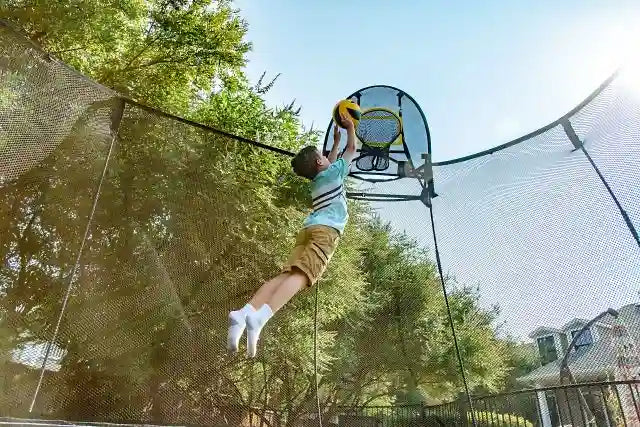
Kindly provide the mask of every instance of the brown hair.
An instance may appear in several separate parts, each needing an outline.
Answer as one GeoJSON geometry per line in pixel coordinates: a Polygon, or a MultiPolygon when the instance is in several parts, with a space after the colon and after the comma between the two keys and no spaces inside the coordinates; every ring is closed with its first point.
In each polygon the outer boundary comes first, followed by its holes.
{"type": "Polygon", "coordinates": [[[316,147],[312,146],[307,146],[300,150],[291,161],[291,165],[295,173],[300,176],[313,180],[318,173],[317,160],[319,157],[319,153],[316,147]]]}

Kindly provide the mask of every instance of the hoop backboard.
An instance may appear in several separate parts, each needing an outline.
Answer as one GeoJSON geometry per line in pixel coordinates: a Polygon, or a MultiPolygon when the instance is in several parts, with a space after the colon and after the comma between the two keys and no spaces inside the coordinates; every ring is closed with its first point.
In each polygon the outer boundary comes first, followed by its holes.
{"type": "MultiPolygon", "coordinates": [[[[351,176],[363,180],[376,182],[394,180],[400,178],[401,172],[401,164],[406,161],[414,168],[420,168],[425,162],[423,156],[431,153],[431,145],[428,125],[424,114],[419,106],[411,96],[398,88],[382,85],[377,85],[361,89],[347,97],[360,105],[363,113],[372,108],[380,108],[392,111],[400,117],[402,130],[401,134],[386,150],[378,151],[375,156],[371,156],[371,152],[358,139],[357,144],[358,153],[351,169],[351,176]]],[[[326,155],[331,149],[334,121],[332,119],[327,129],[323,145],[323,150],[326,155]]],[[[345,130],[340,130],[343,134],[341,150],[343,150],[346,139],[345,130]]]]}

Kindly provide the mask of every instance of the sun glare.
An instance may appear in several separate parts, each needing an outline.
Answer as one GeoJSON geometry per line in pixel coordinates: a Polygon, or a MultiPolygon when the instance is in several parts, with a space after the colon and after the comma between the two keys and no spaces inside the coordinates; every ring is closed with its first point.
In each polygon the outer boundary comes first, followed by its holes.
{"type": "Polygon", "coordinates": [[[615,54],[619,63],[619,70],[618,81],[621,86],[633,93],[636,97],[640,97],[640,30],[637,29],[624,31],[622,28],[621,33],[618,38],[619,42],[614,49],[615,54]]]}
{"type": "Polygon", "coordinates": [[[640,99],[640,48],[632,52],[623,64],[622,64],[619,75],[619,81],[620,85],[631,92],[635,97],[640,99]]]}

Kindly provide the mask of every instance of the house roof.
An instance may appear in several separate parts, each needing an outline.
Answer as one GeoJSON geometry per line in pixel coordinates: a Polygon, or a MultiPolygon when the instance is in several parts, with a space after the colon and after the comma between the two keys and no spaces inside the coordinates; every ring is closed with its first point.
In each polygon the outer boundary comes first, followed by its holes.
{"type": "Polygon", "coordinates": [[[580,328],[587,324],[588,320],[587,319],[579,318],[574,318],[562,326],[561,329],[562,330],[566,332],[573,329],[580,328]]]}
{"type": "MultiPolygon", "coordinates": [[[[529,334],[529,338],[535,338],[551,334],[560,334],[568,332],[572,330],[578,329],[588,323],[588,320],[581,318],[574,318],[563,325],[559,328],[548,326],[541,326],[537,328],[529,334]]],[[[604,321],[598,321],[593,325],[607,328],[611,328],[613,327],[611,319],[604,321]]]]}
{"type": "Polygon", "coordinates": [[[529,338],[535,338],[547,335],[552,334],[562,333],[562,331],[556,328],[545,326],[540,326],[533,331],[529,334],[529,338]]]}
{"type": "MultiPolygon", "coordinates": [[[[603,376],[612,372],[616,365],[616,350],[612,341],[601,340],[594,343],[591,346],[579,348],[568,356],[568,364],[572,374],[578,380],[586,377],[603,376]]],[[[560,373],[561,354],[560,359],[542,366],[531,372],[517,379],[520,382],[525,383],[550,384],[555,384],[559,383],[560,373]]]]}
{"type": "MultiPolygon", "coordinates": [[[[585,325],[590,321],[585,319],[579,318],[575,318],[570,321],[564,324],[561,328],[562,331],[567,332],[571,330],[579,329],[585,325]]],[[[613,328],[612,320],[606,319],[608,320],[599,321],[594,323],[594,326],[598,326],[608,328],[613,328]]]]}
{"type": "MultiPolygon", "coordinates": [[[[616,341],[609,338],[597,340],[591,345],[579,348],[568,356],[568,364],[572,373],[577,380],[592,379],[596,377],[604,377],[613,372],[617,364],[617,354],[616,341]]],[[[516,379],[522,383],[531,383],[543,385],[559,384],[560,366],[561,360],[557,360],[540,367],[529,373],[516,379]]],[[[635,340],[636,345],[640,345],[640,305],[634,304],[629,304],[620,308],[618,320],[625,326],[631,338],[635,340]]],[[[555,328],[547,327],[538,327],[529,336],[533,338],[552,333],[562,333],[563,331],[555,328]]],[[[617,323],[610,317],[606,317],[594,325],[611,328],[617,323]]],[[[566,330],[575,325],[588,323],[585,319],[575,318],[565,324],[561,329],[566,330]]],[[[564,355],[559,355],[560,359],[564,355]]]]}

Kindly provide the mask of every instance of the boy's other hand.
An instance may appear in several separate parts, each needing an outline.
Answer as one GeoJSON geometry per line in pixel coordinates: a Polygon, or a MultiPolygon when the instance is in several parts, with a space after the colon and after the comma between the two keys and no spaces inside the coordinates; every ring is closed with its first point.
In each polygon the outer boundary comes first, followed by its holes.
{"type": "Polygon", "coordinates": [[[337,144],[340,140],[340,131],[338,125],[336,125],[338,124],[334,125],[333,134],[333,138],[334,144],[337,144]]]}
{"type": "Polygon", "coordinates": [[[350,117],[349,117],[343,113],[340,114],[340,115],[343,126],[350,132],[354,130],[354,124],[350,117]]]}

